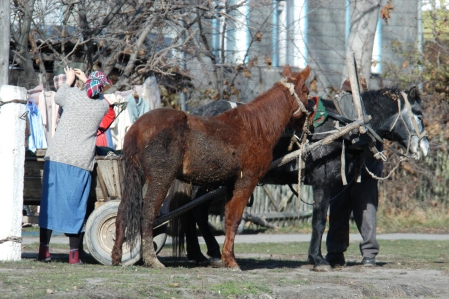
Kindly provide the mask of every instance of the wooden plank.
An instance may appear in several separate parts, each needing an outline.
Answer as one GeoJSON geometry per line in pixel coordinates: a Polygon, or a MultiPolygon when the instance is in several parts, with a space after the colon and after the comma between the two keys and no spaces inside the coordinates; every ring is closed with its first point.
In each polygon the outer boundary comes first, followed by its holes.
{"type": "Polygon", "coordinates": [[[24,185],[23,196],[29,198],[38,198],[40,199],[42,191],[42,178],[40,177],[29,177],[25,180],[24,181],[24,185]]]}
{"type": "Polygon", "coordinates": [[[279,211],[281,211],[285,208],[287,204],[294,195],[291,191],[286,194],[288,195],[285,195],[281,202],[279,206],[279,211]]]}
{"type": "Polygon", "coordinates": [[[277,212],[280,212],[280,210],[276,202],[272,196],[272,193],[265,187],[267,186],[263,186],[262,185],[263,189],[269,198],[272,204],[275,208],[277,212]]]}
{"type": "Polygon", "coordinates": [[[44,163],[39,161],[26,161],[24,169],[24,177],[25,179],[28,177],[43,177],[43,175],[44,163]]]}
{"type": "Polygon", "coordinates": [[[39,222],[39,216],[23,216],[22,221],[22,223],[27,223],[38,224],[39,222]]]}

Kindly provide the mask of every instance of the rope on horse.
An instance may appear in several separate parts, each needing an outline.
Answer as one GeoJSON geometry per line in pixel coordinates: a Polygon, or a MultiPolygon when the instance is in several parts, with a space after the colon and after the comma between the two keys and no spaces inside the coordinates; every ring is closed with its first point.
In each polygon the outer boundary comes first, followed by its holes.
{"type": "Polygon", "coordinates": [[[389,173],[386,177],[379,177],[377,176],[369,170],[365,163],[364,164],[365,169],[367,172],[367,173],[371,175],[371,177],[377,180],[385,180],[389,178],[392,174],[402,163],[403,162],[407,160],[407,158],[401,157],[400,158],[400,159],[396,165],[389,173]]]}
{"type": "MultiPolygon", "coordinates": [[[[302,160],[302,154],[305,147],[308,141],[307,134],[310,133],[309,129],[309,124],[310,112],[306,108],[295,91],[295,86],[291,83],[287,82],[288,79],[285,77],[281,79],[280,83],[287,87],[290,93],[290,94],[294,96],[297,102],[299,107],[293,114],[294,115],[301,111],[306,115],[305,121],[303,125],[302,131],[303,131],[301,138],[301,144],[298,143],[296,135],[293,135],[291,142],[289,146],[289,151],[295,142],[298,145],[299,149],[296,156],[295,156],[290,160],[297,159],[298,161],[298,185],[297,190],[298,198],[300,198],[301,188],[301,182],[302,160]]],[[[300,216],[300,200],[298,200],[297,208],[298,212],[298,220],[300,216]]]]}
{"type": "Polygon", "coordinates": [[[295,114],[301,111],[305,113],[308,116],[305,118],[308,118],[310,114],[310,112],[306,109],[304,105],[299,98],[295,91],[295,87],[294,84],[288,82],[288,78],[284,77],[283,79],[282,77],[280,83],[287,87],[291,95],[293,95],[297,101],[299,106],[298,109],[292,114],[295,114]]]}

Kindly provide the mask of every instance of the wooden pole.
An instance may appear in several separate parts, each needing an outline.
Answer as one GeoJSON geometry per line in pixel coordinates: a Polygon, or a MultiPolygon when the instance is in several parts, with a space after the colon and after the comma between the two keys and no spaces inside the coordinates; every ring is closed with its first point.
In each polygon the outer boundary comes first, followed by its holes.
{"type": "MultiPolygon", "coordinates": [[[[350,81],[353,101],[357,116],[358,119],[361,120],[363,119],[363,112],[361,104],[360,89],[359,80],[357,70],[357,66],[354,53],[348,50],[346,57],[348,72],[348,76],[350,81]]],[[[366,133],[366,129],[362,126],[359,127],[359,132],[362,134],[366,133]]]]}
{"type": "Polygon", "coordinates": [[[331,143],[337,139],[357,128],[364,124],[368,123],[371,119],[371,115],[366,115],[362,120],[358,120],[351,123],[339,129],[339,132],[333,133],[318,141],[308,145],[302,150],[297,150],[286,155],[272,162],[269,168],[269,170],[273,169],[282,165],[288,162],[297,158],[299,154],[304,155],[313,150],[317,148],[331,143]]]}
{"type": "Polygon", "coordinates": [[[22,102],[26,102],[26,89],[22,87],[4,85],[0,87],[0,129],[0,173],[0,188],[1,192],[0,203],[0,261],[15,261],[21,259],[21,239],[23,199],[24,173],[25,147],[26,105],[22,102]]]}

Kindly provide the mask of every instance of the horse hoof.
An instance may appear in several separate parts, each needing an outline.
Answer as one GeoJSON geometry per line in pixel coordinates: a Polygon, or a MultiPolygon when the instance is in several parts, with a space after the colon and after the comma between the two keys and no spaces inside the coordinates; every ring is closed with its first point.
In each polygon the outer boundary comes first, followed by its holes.
{"type": "Polygon", "coordinates": [[[114,266],[120,266],[123,264],[121,263],[123,262],[119,261],[112,260],[112,261],[111,265],[114,266]]]}
{"type": "Polygon", "coordinates": [[[157,269],[163,269],[166,267],[158,260],[156,259],[152,261],[145,261],[144,265],[147,267],[157,269]]]}
{"type": "Polygon", "coordinates": [[[241,272],[241,270],[239,266],[237,265],[238,266],[228,267],[229,270],[236,272],[241,272]]]}
{"type": "Polygon", "coordinates": [[[312,270],[316,272],[332,272],[332,269],[330,265],[317,265],[313,267],[312,270]]]}
{"type": "Polygon", "coordinates": [[[220,259],[216,258],[213,258],[209,260],[210,266],[214,268],[225,268],[226,266],[224,262],[220,259]]]}
{"type": "Polygon", "coordinates": [[[196,262],[196,265],[199,267],[207,267],[211,265],[211,262],[207,259],[205,260],[203,260],[196,262]]]}

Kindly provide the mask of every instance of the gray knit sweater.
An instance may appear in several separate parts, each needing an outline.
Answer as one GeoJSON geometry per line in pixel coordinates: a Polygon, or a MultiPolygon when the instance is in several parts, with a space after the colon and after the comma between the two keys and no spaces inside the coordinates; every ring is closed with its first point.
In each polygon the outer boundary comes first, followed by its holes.
{"type": "Polygon", "coordinates": [[[89,171],[93,170],[94,165],[95,147],[97,130],[101,121],[108,110],[109,106],[107,100],[90,99],[87,95],[86,91],[70,87],[66,84],[62,84],[55,95],[55,103],[59,105],[63,108],[63,113],[58,125],[54,136],[49,143],[45,158],[47,160],[58,162],[78,167],[89,171]]]}

